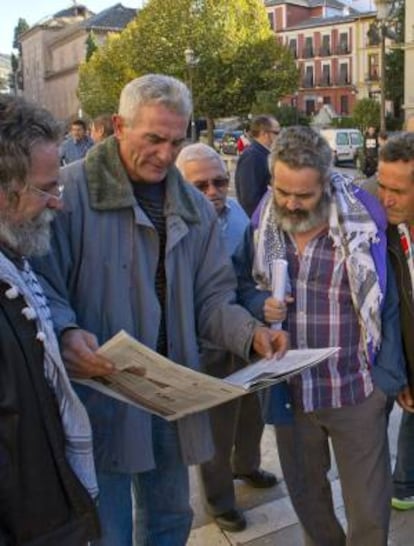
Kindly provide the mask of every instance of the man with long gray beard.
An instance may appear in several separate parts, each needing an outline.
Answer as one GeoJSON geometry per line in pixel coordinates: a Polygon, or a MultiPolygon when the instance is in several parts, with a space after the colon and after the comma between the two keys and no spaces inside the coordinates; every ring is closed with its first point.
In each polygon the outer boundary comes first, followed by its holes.
{"type": "MultiPolygon", "coordinates": [[[[254,255],[251,269],[255,280],[265,291],[271,289],[270,265],[274,259],[285,259],[288,264],[288,289],[294,300],[288,306],[287,319],[283,327],[290,333],[292,347],[300,349],[337,346],[341,349],[335,356],[291,379],[287,387],[292,409],[291,426],[281,426],[275,419],[278,451],[289,494],[302,526],[307,546],[386,546],[390,514],[391,476],[386,427],[386,395],[396,395],[406,383],[400,343],[398,317],[398,301],[394,279],[387,261],[384,213],[375,198],[356,187],[340,174],[331,171],[331,151],[326,141],[312,129],[305,127],[292,127],[282,131],[269,154],[272,186],[253,221],[255,225],[254,245],[240,253],[239,261],[247,255],[254,255]],[[327,477],[330,467],[329,438],[332,443],[338,468],[348,523],[346,535],[335,515],[330,485],[327,477]]],[[[272,396],[269,412],[274,416],[281,397],[272,396]]]]}
{"type": "Polygon", "coordinates": [[[60,356],[47,302],[26,257],[45,253],[49,250],[50,224],[56,210],[61,208],[62,189],[58,182],[59,166],[58,144],[60,133],[58,124],[47,111],[18,99],[3,96],[0,100],[0,541],[1,545],[83,546],[98,535],[98,524],[92,497],[97,496],[97,489],[92,450],[92,435],[86,411],[72,389],[60,356]]]}

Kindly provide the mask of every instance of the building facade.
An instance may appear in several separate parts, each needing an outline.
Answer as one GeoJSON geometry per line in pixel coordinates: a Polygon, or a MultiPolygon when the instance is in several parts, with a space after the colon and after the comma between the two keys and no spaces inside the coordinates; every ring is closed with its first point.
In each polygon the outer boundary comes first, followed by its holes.
{"type": "Polygon", "coordinates": [[[414,3],[406,0],[405,5],[405,35],[404,52],[405,62],[404,85],[404,103],[405,117],[407,117],[414,114],[414,71],[408,67],[414,67],[414,3]]]}
{"type": "Polygon", "coordinates": [[[341,2],[334,0],[299,0],[293,1],[265,0],[265,4],[271,26],[274,30],[278,39],[291,50],[300,71],[300,83],[296,94],[286,98],[283,102],[290,103],[308,115],[317,114],[323,105],[328,105],[339,116],[350,115],[357,100],[367,97],[379,99],[381,66],[380,41],[374,27],[377,12],[360,13],[341,2]]]}
{"type": "Polygon", "coordinates": [[[79,65],[85,60],[86,50],[86,44],[89,33],[93,32],[98,45],[102,44],[109,33],[120,32],[136,15],[136,10],[125,7],[121,4],[117,4],[97,14],[93,13],[84,6],[76,5],[68,9],[58,12],[52,17],[40,22],[29,29],[21,36],[23,81],[24,85],[23,94],[25,98],[36,102],[47,108],[59,119],[67,122],[75,117],[82,117],[82,113],[77,95],[79,65]]]}

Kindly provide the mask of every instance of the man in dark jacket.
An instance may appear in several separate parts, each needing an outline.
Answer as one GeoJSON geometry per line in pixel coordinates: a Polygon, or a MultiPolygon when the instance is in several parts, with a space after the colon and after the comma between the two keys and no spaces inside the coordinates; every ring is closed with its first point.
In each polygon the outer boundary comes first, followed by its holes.
{"type": "Polygon", "coordinates": [[[414,304],[413,299],[414,275],[414,133],[405,133],[400,136],[389,139],[380,152],[378,174],[378,195],[386,210],[388,221],[388,249],[396,275],[400,301],[400,316],[403,347],[407,364],[407,373],[409,384],[398,399],[404,410],[399,433],[397,459],[393,477],[394,483],[394,496],[392,500],[393,507],[400,510],[414,509],[414,339],[412,333],[412,327],[414,319],[414,304]]]}
{"type": "Polygon", "coordinates": [[[235,175],[235,183],[238,200],[248,216],[251,217],[259,202],[262,197],[266,192],[270,181],[270,173],[267,162],[270,149],[280,131],[280,126],[276,119],[271,116],[260,115],[254,118],[251,123],[250,132],[252,140],[251,145],[246,148],[238,159],[235,175]]]}
{"type": "Polygon", "coordinates": [[[93,460],[90,424],[86,412],[71,387],[61,359],[46,300],[25,256],[44,254],[49,248],[49,227],[55,209],[61,208],[61,187],[57,183],[59,168],[58,142],[59,134],[58,124],[48,112],[20,99],[2,97],[0,103],[0,545],[5,546],[82,546],[99,534],[93,499],[97,492],[93,460]]]}

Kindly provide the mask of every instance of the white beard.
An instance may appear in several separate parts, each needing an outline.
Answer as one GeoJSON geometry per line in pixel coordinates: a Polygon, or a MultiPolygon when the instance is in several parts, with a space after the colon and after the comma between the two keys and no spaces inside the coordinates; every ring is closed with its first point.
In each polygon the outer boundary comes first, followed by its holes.
{"type": "Polygon", "coordinates": [[[55,216],[55,212],[49,209],[46,209],[34,219],[16,225],[4,218],[0,218],[0,240],[20,255],[25,256],[40,256],[46,254],[50,248],[50,225],[55,216]]]}

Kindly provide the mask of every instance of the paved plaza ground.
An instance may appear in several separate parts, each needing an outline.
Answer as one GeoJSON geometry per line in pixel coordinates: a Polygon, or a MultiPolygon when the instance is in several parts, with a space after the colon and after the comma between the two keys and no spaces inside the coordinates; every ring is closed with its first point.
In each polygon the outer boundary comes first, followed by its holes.
{"type": "MultiPolygon", "coordinates": [[[[262,442],[262,466],[267,470],[274,472],[281,480],[277,486],[268,490],[259,490],[249,487],[242,482],[236,481],[236,493],[239,507],[244,510],[248,523],[247,529],[239,533],[228,533],[220,530],[204,510],[201,498],[196,469],[191,470],[192,503],[195,513],[194,524],[188,546],[303,546],[303,542],[300,527],[290,502],[282,476],[275,443],[274,433],[272,427],[266,427],[262,442]]],[[[389,546],[414,546],[414,511],[398,512],[393,510],[389,546]]],[[[345,523],[344,511],[339,482],[335,466],[330,475],[337,514],[341,522],[345,523]]],[[[390,447],[393,461],[395,461],[397,436],[401,412],[396,407],[391,414],[389,430],[390,447]]]]}

